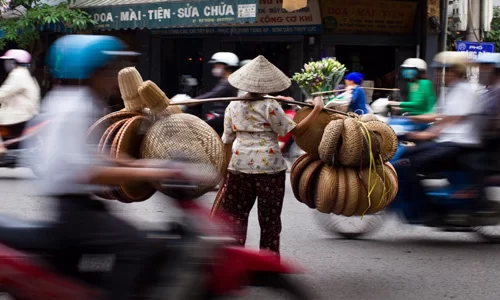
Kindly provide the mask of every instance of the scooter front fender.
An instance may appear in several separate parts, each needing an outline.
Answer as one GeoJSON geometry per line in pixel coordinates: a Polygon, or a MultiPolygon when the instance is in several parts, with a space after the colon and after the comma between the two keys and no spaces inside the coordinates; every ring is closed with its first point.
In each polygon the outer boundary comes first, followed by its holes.
{"type": "Polygon", "coordinates": [[[212,270],[213,274],[210,286],[214,295],[225,295],[241,289],[250,279],[249,277],[257,272],[288,274],[297,274],[301,273],[298,268],[280,260],[279,256],[267,251],[258,251],[236,246],[234,247],[225,247],[220,254],[219,260],[212,270]]]}

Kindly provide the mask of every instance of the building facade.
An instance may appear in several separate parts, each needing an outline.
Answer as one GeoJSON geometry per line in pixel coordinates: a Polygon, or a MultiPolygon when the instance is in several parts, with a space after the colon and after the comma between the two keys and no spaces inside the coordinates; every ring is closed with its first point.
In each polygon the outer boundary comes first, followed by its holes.
{"type": "MultiPolygon", "coordinates": [[[[138,5],[136,0],[77,0],[74,6],[88,11],[97,23],[94,32],[117,35],[128,43],[132,49],[144,53],[138,67],[145,78],[155,81],[171,97],[181,90],[179,80],[183,74],[196,77],[201,84],[199,92],[210,89],[215,83],[207,63],[213,53],[220,51],[232,51],[242,59],[250,59],[262,54],[291,77],[295,72],[299,72],[305,62],[323,57],[335,57],[347,66],[348,70],[363,72],[367,80],[377,87],[405,87],[398,79],[398,67],[407,57],[421,57],[430,61],[439,48],[439,36],[440,0],[309,0],[306,8],[292,12],[282,9],[282,0],[170,1],[153,0],[138,5]]],[[[296,87],[287,92],[300,99],[300,92],[296,87]]]]}

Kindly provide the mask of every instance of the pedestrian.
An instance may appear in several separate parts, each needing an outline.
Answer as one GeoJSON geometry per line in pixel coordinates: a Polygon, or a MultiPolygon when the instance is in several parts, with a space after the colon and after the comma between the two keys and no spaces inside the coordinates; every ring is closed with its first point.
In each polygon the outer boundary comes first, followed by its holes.
{"type": "Polygon", "coordinates": [[[348,74],[344,77],[347,90],[351,89],[351,101],[349,107],[349,111],[354,112],[358,114],[365,114],[369,113],[366,100],[366,96],[364,90],[361,86],[364,77],[363,74],[356,72],[352,72],[348,74]]]}
{"type": "Polygon", "coordinates": [[[248,218],[257,197],[258,201],[258,217],[261,230],[260,248],[270,250],[278,254],[280,250],[281,214],[284,197],[287,165],[282,155],[278,142],[278,136],[283,136],[290,132],[300,135],[304,133],[314,121],[323,108],[323,103],[320,97],[314,99],[315,106],[311,113],[299,124],[294,123],[285,113],[276,100],[262,98],[267,94],[282,92],[291,86],[291,80],[275,66],[261,55],[228,77],[229,83],[236,88],[247,92],[246,97],[252,97],[256,100],[238,101],[231,102],[227,108],[224,123],[224,132],[222,139],[225,145],[226,155],[228,159],[228,167],[222,194],[220,207],[222,214],[228,215],[231,222],[234,226],[236,239],[239,244],[244,245],[246,241],[248,218]],[[233,149],[233,144],[236,140],[237,146],[233,149]]]}

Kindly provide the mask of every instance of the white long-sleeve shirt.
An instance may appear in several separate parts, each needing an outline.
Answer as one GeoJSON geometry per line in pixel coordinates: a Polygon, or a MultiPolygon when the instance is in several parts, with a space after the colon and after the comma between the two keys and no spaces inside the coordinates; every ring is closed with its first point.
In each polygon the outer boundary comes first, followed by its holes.
{"type": "MultiPolygon", "coordinates": [[[[33,163],[38,164],[44,172],[38,181],[38,192],[43,195],[50,196],[72,194],[86,194],[97,191],[102,187],[85,183],[85,179],[89,171],[93,166],[106,164],[95,151],[99,141],[87,141],[87,131],[97,119],[102,116],[103,108],[96,95],[89,89],[85,87],[58,87],[47,93],[42,106],[42,114],[46,115],[49,121],[40,134],[43,141],[43,146],[35,156],[29,155],[24,158],[23,165],[28,167],[33,163]]],[[[36,147],[34,139],[29,139],[24,142],[25,147],[36,147]]]]}
{"type": "Polygon", "coordinates": [[[40,106],[40,88],[35,78],[32,77],[28,69],[24,67],[17,67],[11,71],[3,84],[0,88],[0,125],[7,125],[19,123],[29,120],[38,114],[40,106]]]}

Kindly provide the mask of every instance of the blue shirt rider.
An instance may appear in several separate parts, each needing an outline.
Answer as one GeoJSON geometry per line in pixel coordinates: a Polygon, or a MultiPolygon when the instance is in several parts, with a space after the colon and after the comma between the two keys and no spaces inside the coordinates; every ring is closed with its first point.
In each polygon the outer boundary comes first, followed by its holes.
{"type": "Polygon", "coordinates": [[[351,72],[345,76],[345,82],[347,87],[352,87],[352,99],[349,107],[349,111],[354,112],[358,114],[367,114],[368,112],[365,92],[361,86],[362,82],[364,78],[363,74],[356,72],[351,72]]]}

